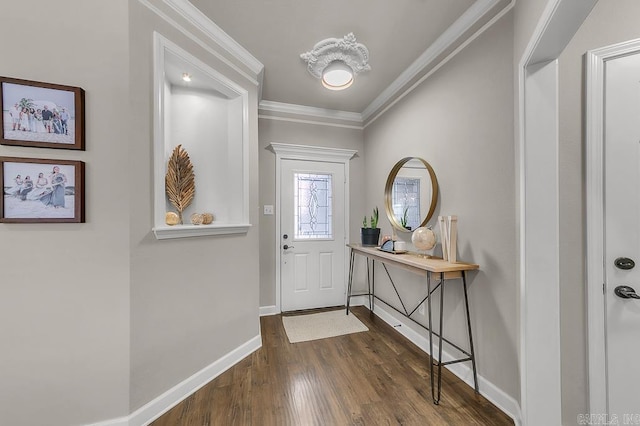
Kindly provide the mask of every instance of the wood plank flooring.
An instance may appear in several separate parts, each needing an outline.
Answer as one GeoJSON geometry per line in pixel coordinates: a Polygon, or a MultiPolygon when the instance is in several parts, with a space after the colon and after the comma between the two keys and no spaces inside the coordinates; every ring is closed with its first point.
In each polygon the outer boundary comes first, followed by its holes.
{"type": "Polygon", "coordinates": [[[368,327],[370,331],[326,339],[293,344],[289,343],[279,315],[261,318],[263,347],[183,401],[152,424],[158,426],[250,425],[254,426],[317,425],[514,425],[512,420],[454,375],[443,369],[442,397],[439,406],[433,405],[429,383],[428,356],[391,327],[362,307],[354,307],[353,312],[368,327]]]}

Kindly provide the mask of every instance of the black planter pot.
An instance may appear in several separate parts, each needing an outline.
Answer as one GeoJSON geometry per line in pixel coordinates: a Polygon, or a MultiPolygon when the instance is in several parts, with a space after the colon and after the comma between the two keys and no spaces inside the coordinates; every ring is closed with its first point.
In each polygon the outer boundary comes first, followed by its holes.
{"type": "Polygon", "coordinates": [[[362,246],[378,246],[379,239],[380,235],[380,228],[361,228],[361,240],[362,246]]]}

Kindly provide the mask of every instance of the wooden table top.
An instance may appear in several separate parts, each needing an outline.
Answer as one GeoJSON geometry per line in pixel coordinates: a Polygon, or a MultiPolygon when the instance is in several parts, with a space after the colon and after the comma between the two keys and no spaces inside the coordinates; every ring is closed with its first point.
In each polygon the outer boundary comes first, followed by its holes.
{"type": "Polygon", "coordinates": [[[362,246],[358,244],[351,243],[346,245],[357,253],[359,253],[368,257],[389,264],[393,264],[420,273],[420,271],[426,272],[439,273],[456,272],[479,269],[479,265],[470,263],[460,262],[452,263],[436,257],[424,257],[417,253],[396,254],[383,251],[375,247],[362,246]]]}

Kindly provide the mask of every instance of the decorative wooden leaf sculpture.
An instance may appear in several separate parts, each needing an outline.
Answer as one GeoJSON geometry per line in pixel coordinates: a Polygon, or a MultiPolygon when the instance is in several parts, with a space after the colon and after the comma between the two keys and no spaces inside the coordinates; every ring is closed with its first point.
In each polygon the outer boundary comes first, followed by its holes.
{"type": "Polygon", "coordinates": [[[179,144],[173,151],[168,163],[167,172],[165,178],[165,186],[167,195],[170,202],[177,209],[181,225],[183,223],[182,216],[183,211],[189,206],[193,199],[195,194],[195,177],[193,171],[193,166],[186,151],[179,144]]]}

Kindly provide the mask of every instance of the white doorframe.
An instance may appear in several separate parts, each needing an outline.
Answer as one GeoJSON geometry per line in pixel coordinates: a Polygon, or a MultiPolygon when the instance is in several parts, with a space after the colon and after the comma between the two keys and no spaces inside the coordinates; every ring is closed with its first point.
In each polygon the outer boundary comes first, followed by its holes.
{"type": "Polygon", "coordinates": [[[522,284],[520,297],[525,309],[522,313],[521,333],[525,344],[523,353],[526,361],[521,364],[523,375],[523,400],[537,405],[544,401],[545,410],[526,410],[523,405],[523,417],[529,425],[560,424],[561,412],[561,388],[560,384],[561,368],[560,331],[559,226],[558,162],[557,80],[557,60],[528,66],[526,78],[525,118],[527,125],[524,130],[526,141],[524,162],[525,178],[522,190],[525,195],[522,211],[526,220],[522,232],[521,250],[524,254],[521,267],[522,284]],[[536,173],[536,178],[532,180],[531,175],[536,173]],[[541,175],[537,170],[545,170],[541,175]]]}
{"type": "Polygon", "coordinates": [[[559,216],[557,154],[558,136],[556,129],[558,118],[558,77],[555,71],[557,59],[586,18],[597,0],[549,0],[545,9],[518,65],[518,106],[517,161],[519,172],[517,191],[519,195],[519,255],[520,307],[520,366],[522,423],[526,425],[549,424],[561,424],[561,380],[559,372],[561,348],[560,336],[559,271],[558,247],[559,235],[558,220],[559,216]],[[552,360],[552,368],[556,374],[539,375],[541,360],[550,359],[550,355],[558,359],[552,360]],[[544,341],[535,340],[537,336],[531,331],[542,325],[548,337],[544,341]],[[530,131],[536,128],[553,129],[553,134],[541,134],[530,131]],[[550,268],[544,261],[550,253],[555,257],[550,268]],[[552,300],[541,300],[539,296],[545,292],[552,295],[552,300]],[[554,164],[557,169],[550,175],[547,171],[549,163],[554,164]],[[540,279],[540,271],[545,271],[544,276],[553,278],[547,281],[540,279]],[[551,188],[551,194],[540,193],[543,188],[551,188]],[[539,115],[534,112],[547,108],[547,113],[539,115]],[[537,71],[546,68],[542,77],[537,71]]]}
{"type": "Polygon", "coordinates": [[[587,258],[588,377],[589,395],[589,409],[591,413],[607,413],[606,340],[606,331],[605,327],[606,313],[604,304],[603,289],[605,274],[603,261],[604,257],[604,98],[605,61],[640,52],[640,38],[587,52],[586,71],[586,166],[587,177],[586,188],[587,258]]]}
{"type": "MultiPolygon", "coordinates": [[[[345,177],[345,201],[344,205],[345,223],[345,235],[348,239],[349,233],[350,209],[349,184],[349,161],[358,152],[354,150],[311,146],[277,143],[273,142],[269,146],[276,155],[276,182],[275,219],[276,223],[275,240],[276,265],[275,269],[276,273],[275,281],[276,285],[276,313],[281,313],[281,261],[282,251],[280,245],[281,237],[280,209],[281,195],[280,191],[281,169],[282,160],[306,160],[335,163],[340,163],[344,165],[345,177]]],[[[344,250],[345,263],[347,258],[346,244],[344,250]]],[[[346,281],[346,269],[345,267],[344,277],[346,281]]]]}

